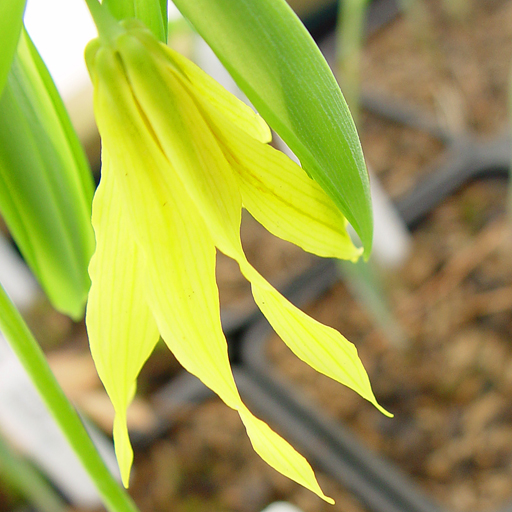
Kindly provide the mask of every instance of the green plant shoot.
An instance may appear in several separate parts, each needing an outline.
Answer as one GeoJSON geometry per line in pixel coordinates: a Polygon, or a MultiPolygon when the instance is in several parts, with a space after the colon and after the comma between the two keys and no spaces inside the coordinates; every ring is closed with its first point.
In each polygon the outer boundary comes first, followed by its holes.
{"type": "Polygon", "coordinates": [[[77,320],[82,319],[90,283],[86,268],[94,249],[94,236],[90,221],[94,183],[86,158],[63,103],[47,69],[25,30],[22,30],[17,49],[0,102],[0,209],[12,235],[30,267],[55,308],[77,320]]]}
{"type": "Polygon", "coordinates": [[[0,53],[0,96],[5,85],[14,55],[17,47],[18,41],[22,26],[23,15],[25,8],[26,0],[12,0],[0,2],[0,34],[2,46],[2,50],[0,53]]]}

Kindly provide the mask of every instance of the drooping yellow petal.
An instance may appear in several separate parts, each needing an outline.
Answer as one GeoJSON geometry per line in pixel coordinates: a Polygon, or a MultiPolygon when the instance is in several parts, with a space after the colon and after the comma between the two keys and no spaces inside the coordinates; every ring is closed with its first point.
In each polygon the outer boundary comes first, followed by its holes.
{"type": "Polygon", "coordinates": [[[347,221],[330,198],[316,182],[307,176],[303,169],[284,154],[268,145],[248,137],[233,126],[226,118],[211,109],[207,102],[201,100],[201,105],[210,116],[213,122],[212,127],[223,141],[225,155],[236,173],[244,205],[254,217],[274,235],[297,245],[307,251],[323,257],[331,257],[356,261],[362,253],[362,248],[356,248],[346,230],[347,221]]]}
{"type": "Polygon", "coordinates": [[[202,325],[215,315],[217,308],[203,310],[202,304],[207,304],[212,295],[218,296],[214,275],[215,247],[200,217],[194,213],[195,207],[178,181],[179,193],[175,200],[176,190],[170,189],[162,175],[174,175],[174,171],[161,151],[133,97],[122,66],[112,51],[101,49],[96,56],[96,69],[100,78],[95,89],[95,108],[104,148],[116,163],[112,171],[126,210],[128,222],[137,245],[141,252],[147,273],[148,300],[163,338],[183,365],[221,395],[229,405],[236,408],[237,397],[227,356],[227,346],[221,330],[203,331],[202,325]],[[217,363],[202,367],[203,354],[217,363]],[[162,317],[167,315],[166,332],[162,332],[162,317]],[[176,331],[172,335],[168,331],[169,325],[176,331]],[[186,325],[185,332],[181,332],[182,325],[186,325]],[[193,332],[188,324],[193,321],[193,332]],[[203,312],[209,318],[202,318],[203,312]]]}
{"type": "Polygon", "coordinates": [[[391,416],[388,412],[379,405],[373,393],[367,373],[358,355],[356,347],[337,331],[317,321],[303,312],[291,303],[264,279],[250,264],[241,250],[231,255],[238,263],[243,274],[251,283],[253,296],[258,306],[276,332],[292,351],[302,360],[319,372],[351,388],[374,405],[378,409],[386,415],[391,416]]]}
{"type": "Polygon", "coordinates": [[[324,495],[316,480],[314,473],[306,459],[301,456],[287,443],[263,422],[244,410],[240,410],[239,412],[245,426],[254,449],[268,464],[284,475],[314,492],[330,504],[334,504],[334,500],[324,495]]]}
{"type": "Polygon", "coordinates": [[[374,405],[378,409],[387,416],[393,416],[379,405],[373,393],[367,373],[358,355],[356,347],[336,330],[320,323],[297,308],[266,282],[263,278],[247,267],[247,264],[242,264],[246,277],[251,280],[253,295],[257,304],[276,332],[292,351],[302,360],[319,372],[351,388],[374,405]]]}
{"type": "MultiPolygon", "coordinates": [[[[174,203],[168,190],[165,196],[168,202],[164,209],[161,226],[159,226],[157,210],[152,212],[150,226],[144,225],[142,217],[138,217],[147,239],[142,245],[158,237],[158,243],[147,247],[147,264],[152,270],[150,274],[151,306],[163,338],[171,350],[186,369],[197,376],[219,395],[226,403],[239,412],[255,450],[265,461],[279,471],[305,486],[329,502],[333,501],[323,494],[307,461],[263,422],[252,415],[243,404],[236,390],[229,365],[227,347],[221,326],[218,293],[214,277],[215,258],[213,241],[204,223],[197,213],[194,204],[182,200],[188,196],[177,178],[173,189],[174,203]]],[[[137,191],[142,192],[141,181],[138,181],[137,191]]],[[[164,204],[158,201],[149,200],[152,205],[164,204]]],[[[164,188],[162,183],[157,190],[164,188]]]]}
{"type": "Polygon", "coordinates": [[[96,250],[89,267],[92,282],[86,314],[86,319],[91,351],[97,370],[115,409],[114,432],[115,448],[123,482],[127,486],[133,456],[126,424],[126,413],[135,391],[137,376],[159,338],[158,330],[146,303],[144,268],[137,248],[123,216],[122,206],[110,172],[108,157],[104,151],[103,158],[103,175],[94,199],[92,221],[96,236],[96,250]]]}
{"type": "MultiPolygon", "coordinates": [[[[164,209],[162,226],[158,225],[156,210],[151,217],[151,225],[146,227],[142,221],[139,229],[144,229],[149,241],[158,236],[158,243],[148,247],[147,262],[152,271],[150,275],[151,305],[162,336],[171,350],[186,369],[197,376],[219,395],[226,403],[239,412],[255,450],[266,462],[327,500],[333,502],[323,494],[307,461],[263,422],[252,415],[243,404],[235,387],[228,361],[227,345],[221,327],[218,293],[214,277],[215,254],[213,242],[207,228],[191,202],[182,201],[188,196],[177,178],[173,188],[174,203],[168,190],[166,196],[168,203],[164,209]]],[[[143,190],[139,180],[138,191],[143,190]]],[[[152,200],[151,204],[161,204],[152,200]]]]}
{"type": "Polygon", "coordinates": [[[129,223],[144,259],[144,265],[147,270],[147,298],[162,336],[182,365],[212,389],[230,406],[240,412],[252,442],[262,458],[287,475],[296,476],[302,484],[326,500],[307,461],[264,423],[254,418],[241,401],[232,376],[227,351],[227,344],[221,329],[218,293],[215,281],[215,247],[209,230],[178,175],[162,152],[160,142],[154,138],[155,129],[147,124],[148,117],[143,116],[131,93],[122,65],[110,51],[99,50],[95,57],[97,83],[95,89],[95,108],[104,145],[115,160],[115,178],[128,213],[129,223]]]}
{"type": "MultiPolygon", "coordinates": [[[[195,97],[194,92],[185,88],[180,77],[171,70],[167,73],[148,59],[141,43],[126,37],[120,48],[120,54],[125,61],[130,84],[167,159],[173,163],[173,168],[205,223],[216,246],[223,252],[237,261],[243,274],[253,284],[253,295],[266,315],[265,301],[272,302],[282,316],[272,323],[274,327],[288,345],[299,357],[319,371],[350,387],[381,409],[370,388],[367,375],[352,344],[337,332],[313,320],[290,303],[261,277],[248,262],[242,248],[239,235],[241,200],[237,178],[197,104],[201,101],[195,97]],[[329,352],[326,361],[322,364],[312,356],[316,349],[321,353],[329,352]],[[332,350],[324,340],[326,335],[333,345],[332,350]],[[151,88],[147,85],[150,76],[151,88]]],[[[170,191],[176,186],[169,179],[173,174],[167,173],[162,177],[170,191]]]]}

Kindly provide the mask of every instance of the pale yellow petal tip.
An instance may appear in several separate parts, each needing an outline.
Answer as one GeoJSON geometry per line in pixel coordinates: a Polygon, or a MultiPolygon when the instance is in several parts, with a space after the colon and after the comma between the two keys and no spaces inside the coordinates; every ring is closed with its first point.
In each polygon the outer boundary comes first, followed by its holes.
{"type": "Polygon", "coordinates": [[[336,500],[324,494],[317,480],[312,468],[310,466],[312,477],[309,481],[309,486],[304,482],[299,482],[303,485],[308,489],[330,505],[334,505],[336,500]]]}
{"type": "Polygon", "coordinates": [[[133,452],[129,438],[126,420],[126,416],[122,415],[116,414],[114,421],[113,436],[116,456],[120,472],[122,483],[125,488],[129,488],[129,483],[131,468],[133,461],[133,452]]]}
{"type": "Polygon", "coordinates": [[[329,504],[332,505],[336,504],[334,499],[330,497],[325,495],[320,487],[317,480],[315,478],[315,484],[317,484],[313,487],[309,487],[309,491],[310,490],[323,500],[329,504]]]}
{"type": "MultiPolygon", "coordinates": [[[[360,393],[360,394],[379,410],[379,411],[387,417],[392,418],[394,417],[394,414],[388,411],[378,403],[377,399],[373,393],[373,391],[370,387],[365,394],[360,393]]],[[[368,383],[369,385],[369,381],[367,381],[368,383]]]]}
{"type": "Polygon", "coordinates": [[[324,494],[318,482],[315,477],[312,468],[311,471],[313,473],[312,482],[310,479],[310,485],[307,485],[306,482],[298,482],[302,485],[318,496],[320,498],[326,502],[331,505],[335,505],[335,500],[332,498],[324,494]]]}
{"type": "Polygon", "coordinates": [[[349,258],[349,262],[350,261],[353,263],[357,263],[364,252],[364,250],[362,247],[358,248],[354,246],[354,249],[353,256],[349,258]]]}
{"type": "Polygon", "coordinates": [[[129,484],[131,469],[131,463],[130,463],[126,466],[125,464],[123,468],[119,462],[120,474],[121,472],[121,478],[123,486],[127,489],[129,488],[129,484]]]}
{"type": "Polygon", "coordinates": [[[308,461],[300,454],[285,440],[275,432],[263,421],[253,416],[251,412],[241,403],[241,407],[238,411],[244,424],[253,447],[263,460],[276,470],[311,491],[329,504],[334,504],[334,500],[324,494],[308,461]]]}
{"type": "MultiPolygon", "coordinates": [[[[366,393],[360,393],[361,395],[373,405],[383,414],[387,417],[392,418],[394,417],[394,414],[388,411],[378,403],[377,399],[373,393],[371,386],[367,391],[366,393]]],[[[369,385],[369,381],[367,381],[368,383],[369,385]]]]}
{"type": "Polygon", "coordinates": [[[390,418],[394,418],[394,414],[392,413],[391,413],[385,409],[379,404],[378,403],[375,398],[370,402],[381,412],[381,413],[390,418]]]}

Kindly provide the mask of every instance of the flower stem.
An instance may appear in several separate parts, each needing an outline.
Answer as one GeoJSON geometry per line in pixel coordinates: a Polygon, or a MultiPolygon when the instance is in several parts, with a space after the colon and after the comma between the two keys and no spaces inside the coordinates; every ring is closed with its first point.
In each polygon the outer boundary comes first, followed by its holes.
{"type": "Polygon", "coordinates": [[[113,44],[118,36],[123,32],[123,29],[107,8],[103,6],[96,0],[85,0],[97,29],[100,38],[107,44],[113,44]]]}
{"type": "Polygon", "coordinates": [[[114,478],[106,466],[86,431],[77,413],[64,394],[49,367],[43,352],[18,311],[10,300],[3,288],[0,285],[0,329],[30,377],[33,383],[82,464],[96,486],[106,508],[111,512],[138,512],[137,508],[128,494],[114,478]]]}

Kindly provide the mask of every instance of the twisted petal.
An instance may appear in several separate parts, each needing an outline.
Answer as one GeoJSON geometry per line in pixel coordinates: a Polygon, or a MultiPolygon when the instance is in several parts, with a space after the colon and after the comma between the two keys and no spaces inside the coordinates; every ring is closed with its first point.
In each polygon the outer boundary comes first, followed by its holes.
{"type": "MultiPolygon", "coordinates": [[[[232,376],[227,351],[227,344],[221,329],[218,293],[215,281],[215,247],[208,227],[196,207],[179,175],[162,152],[160,141],[154,138],[153,126],[141,112],[140,104],[135,101],[120,63],[110,50],[98,50],[94,56],[96,72],[95,108],[105,150],[116,164],[110,167],[119,190],[136,243],[143,257],[143,266],[147,271],[147,300],[163,338],[182,365],[212,389],[231,407],[239,412],[255,449],[264,460],[328,501],[332,501],[323,494],[307,461],[264,423],[253,416],[241,401],[232,376]]],[[[216,199],[216,203],[224,211],[233,206],[216,199]]],[[[184,126],[183,120],[178,118],[179,126],[184,126]]],[[[237,196],[233,194],[235,206],[237,196]]]]}
{"type": "Polygon", "coordinates": [[[289,302],[243,261],[239,261],[243,274],[252,282],[252,290],[255,301],[276,332],[292,351],[302,360],[319,372],[353,389],[387,416],[392,416],[379,405],[373,393],[367,373],[358,355],[356,347],[337,331],[313,319],[289,302]]]}
{"type": "Polygon", "coordinates": [[[356,248],[346,230],[347,221],[330,198],[316,182],[307,176],[303,169],[285,155],[268,145],[246,136],[218,112],[212,110],[210,106],[201,99],[201,106],[210,116],[213,128],[224,143],[224,152],[233,169],[239,185],[244,205],[254,217],[274,235],[297,245],[307,251],[323,257],[331,257],[356,261],[362,253],[362,249],[356,248]]]}
{"type": "Polygon", "coordinates": [[[92,284],[89,296],[86,318],[92,355],[99,375],[109,395],[115,410],[114,431],[115,447],[123,482],[127,487],[133,456],[126,425],[126,412],[135,392],[136,378],[159,338],[158,330],[145,300],[145,274],[139,251],[128,228],[120,200],[110,173],[108,155],[103,151],[103,176],[94,199],[92,220],[96,236],[96,250],[89,267],[92,284]]]}
{"type": "MultiPolygon", "coordinates": [[[[214,128],[224,142],[224,153],[236,172],[244,204],[255,218],[274,234],[320,256],[357,260],[362,251],[354,246],[346,230],[346,221],[329,197],[324,192],[301,168],[284,155],[267,145],[245,136],[220,114],[212,110],[206,102],[199,100],[203,109],[207,112],[214,128]]],[[[316,370],[355,390],[385,414],[389,415],[376,401],[366,372],[358,356],[355,346],[335,330],[316,321],[291,304],[278,292],[248,263],[238,241],[233,240],[230,255],[237,260],[244,275],[252,284],[253,295],[257,304],[281,338],[297,356],[316,370]]]]}

